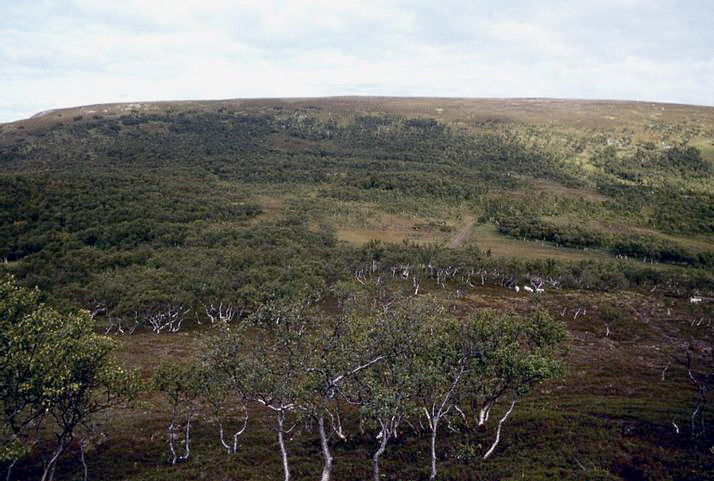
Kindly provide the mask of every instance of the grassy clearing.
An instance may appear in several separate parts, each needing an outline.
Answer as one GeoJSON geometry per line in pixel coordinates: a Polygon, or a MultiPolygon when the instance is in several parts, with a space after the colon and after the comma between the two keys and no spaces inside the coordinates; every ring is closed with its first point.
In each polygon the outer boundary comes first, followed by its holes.
{"type": "Polygon", "coordinates": [[[261,208],[261,213],[253,221],[273,220],[277,219],[282,213],[285,206],[285,200],[277,197],[259,196],[253,199],[256,204],[261,208]]]}
{"type": "Polygon", "coordinates": [[[544,242],[510,239],[498,233],[496,228],[493,224],[485,223],[474,227],[468,241],[476,243],[481,249],[490,250],[493,255],[505,257],[513,257],[527,259],[537,259],[552,258],[560,260],[576,261],[581,260],[600,260],[613,258],[606,253],[590,249],[586,251],[578,249],[556,247],[544,242]]]}
{"type": "MultiPolygon", "coordinates": [[[[423,244],[433,243],[442,244],[446,242],[452,234],[448,232],[441,231],[437,226],[429,224],[429,219],[409,219],[389,214],[379,214],[378,218],[362,226],[351,225],[336,226],[336,234],[338,239],[354,245],[361,245],[372,240],[393,243],[408,241],[423,244]]],[[[450,227],[449,223],[444,225],[450,227]]]]}

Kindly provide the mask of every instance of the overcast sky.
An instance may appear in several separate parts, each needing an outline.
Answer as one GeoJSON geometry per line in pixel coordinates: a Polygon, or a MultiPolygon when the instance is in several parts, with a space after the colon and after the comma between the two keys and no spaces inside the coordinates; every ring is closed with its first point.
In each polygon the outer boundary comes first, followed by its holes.
{"type": "Polygon", "coordinates": [[[714,105],[714,2],[709,0],[472,1],[380,0],[193,1],[161,0],[0,0],[0,122],[21,119],[41,110],[103,102],[192,99],[350,95],[453,96],[464,97],[537,97],[631,99],[714,105]]]}

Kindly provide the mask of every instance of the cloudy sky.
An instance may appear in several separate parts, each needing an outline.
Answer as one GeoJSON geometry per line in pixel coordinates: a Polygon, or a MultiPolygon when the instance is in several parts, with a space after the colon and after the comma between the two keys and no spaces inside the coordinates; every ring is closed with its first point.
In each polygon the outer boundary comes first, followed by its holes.
{"type": "Polygon", "coordinates": [[[0,0],[0,122],[15,120],[46,109],[105,102],[186,99],[347,95],[453,96],[464,97],[540,97],[632,99],[714,105],[714,4],[709,0],[469,1],[427,0],[198,0],[0,0]]]}

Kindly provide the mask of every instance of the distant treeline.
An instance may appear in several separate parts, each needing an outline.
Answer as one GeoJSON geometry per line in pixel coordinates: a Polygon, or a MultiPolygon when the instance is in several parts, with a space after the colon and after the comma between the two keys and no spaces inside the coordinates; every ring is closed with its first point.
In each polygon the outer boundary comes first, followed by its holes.
{"type": "Polygon", "coordinates": [[[714,267],[714,252],[705,252],[693,253],[669,241],[652,235],[636,234],[620,234],[597,231],[573,224],[561,225],[535,218],[519,217],[508,217],[498,220],[498,232],[511,237],[545,241],[553,243],[559,246],[577,248],[598,248],[605,249],[614,255],[629,257],[641,260],[709,268],[714,267]]]}
{"type": "Polygon", "coordinates": [[[655,145],[650,142],[639,145],[631,155],[619,157],[616,149],[612,146],[605,147],[594,159],[594,163],[608,172],[624,180],[631,181],[642,181],[646,176],[648,172],[665,172],[678,175],[708,175],[712,173],[712,167],[709,162],[702,158],[701,153],[697,148],[685,145],[676,145],[664,150],[657,149],[655,145]]]}

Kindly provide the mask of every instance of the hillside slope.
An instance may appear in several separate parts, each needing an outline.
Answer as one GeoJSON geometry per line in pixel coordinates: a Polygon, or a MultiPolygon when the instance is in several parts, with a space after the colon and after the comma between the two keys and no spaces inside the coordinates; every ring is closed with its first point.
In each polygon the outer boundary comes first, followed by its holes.
{"type": "Polygon", "coordinates": [[[466,240],[496,255],[525,259],[604,260],[626,258],[709,271],[714,264],[714,177],[712,173],[714,109],[654,104],[531,100],[499,100],[338,98],[330,99],[194,102],[95,106],[44,113],[27,120],[3,125],[0,131],[3,193],[2,252],[17,272],[43,288],[56,292],[63,283],[73,294],[63,294],[64,299],[75,298],[72,283],[87,284],[111,271],[112,277],[158,256],[186,258],[180,251],[226,243],[225,235],[208,235],[211,230],[240,237],[252,229],[265,229],[286,215],[310,235],[325,235],[357,245],[372,239],[444,244],[474,215],[478,224],[466,240]],[[91,265],[81,265],[80,258],[92,258],[91,265]]]}
{"type": "MultiPolygon", "coordinates": [[[[127,361],[150,373],[158,359],[180,359],[194,353],[209,307],[223,302],[245,315],[267,300],[325,289],[388,284],[399,291],[436,293],[458,313],[485,307],[526,314],[541,306],[567,322],[571,334],[568,378],[527,398],[499,455],[484,463],[470,455],[469,435],[451,434],[446,444],[445,479],[522,479],[607,479],[712,479],[714,459],[707,449],[673,433],[670,422],[686,418],[694,394],[681,368],[665,368],[693,342],[711,351],[714,289],[714,108],[651,103],[533,99],[456,99],[339,97],[307,99],[269,99],[109,104],[48,111],[0,128],[0,268],[23,284],[40,287],[54,307],[93,310],[108,333],[136,332],[122,338],[127,361]],[[181,312],[185,330],[174,336],[150,335],[162,315],[181,312]],[[515,285],[544,285],[543,297],[515,291],[515,285]],[[398,274],[406,269],[419,272],[406,280],[398,274]],[[467,465],[478,465],[480,474],[472,475],[467,465]]],[[[280,467],[258,444],[271,435],[266,426],[256,431],[240,463],[212,448],[208,428],[199,428],[196,461],[174,469],[159,464],[163,447],[154,441],[166,416],[159,408],[129,415],[97,452],[90,469],[104,479],[191,479],[205,472],[210,479],[263,479],[250,458],[276,477],[280,467]],[[122,450],[136,437],[136,449],[122,450]]],[[[339,452],[338,479],[363,479],[367,440],[356,440],[339,452]]],[[[294,443],[300,473],[317,473],[315,435],[303,432],[294,443]]],[[[411,454],[398,450],[385,460],[390,472],[419,477],[411,454]]],[[[403,445],[426,450],[422,439],[406,437],[403,445]]],[[[69,462],[61,475],[71,480],[73,466],[69,462]]]]}

